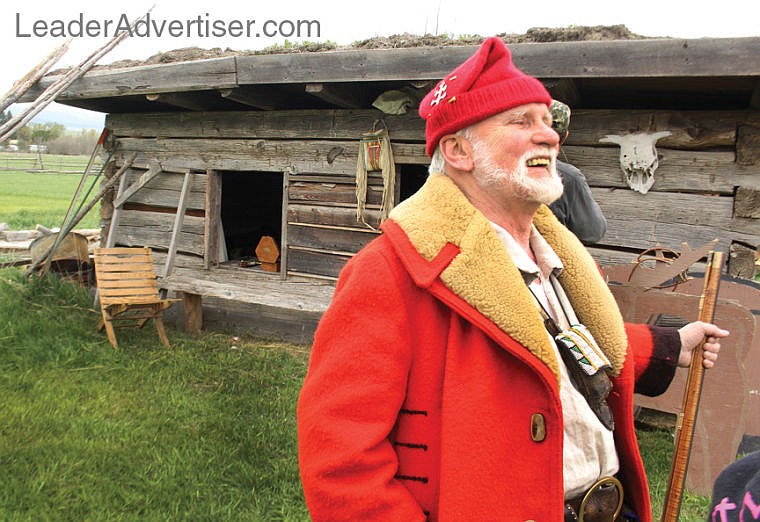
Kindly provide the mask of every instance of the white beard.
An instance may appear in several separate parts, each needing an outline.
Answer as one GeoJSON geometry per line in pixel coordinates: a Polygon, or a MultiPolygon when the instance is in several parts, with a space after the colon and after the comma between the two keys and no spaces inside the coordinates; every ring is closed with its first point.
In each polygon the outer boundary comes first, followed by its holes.
{"type": "Polygon", "coordinates": [[[522,200],[549,205],[561,197],[563,190],[563,183],[556,170],[556,155],[552,150],[550,164],[547,168],[549,172],[549,177],[534,178],[529,175],[526,160],[535,155],[535,151],[527,152],[520,158],[517,168],[510,172],[497,166],[494,161],[485,143],[479,139],[470,139],[473,146],[473,155],[476,167],[473,173],[478,179],[483,188],[501,189],[507,191],[510,195],[522,200]]]}

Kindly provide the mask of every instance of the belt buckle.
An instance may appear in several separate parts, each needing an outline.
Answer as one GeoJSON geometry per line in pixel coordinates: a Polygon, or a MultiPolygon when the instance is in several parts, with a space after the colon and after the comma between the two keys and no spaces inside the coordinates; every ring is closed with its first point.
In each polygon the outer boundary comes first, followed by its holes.
{"type": "Polygon", "coordinates": [[[622,485],[616,477],[609,476],[607,477],[603,477],[596,481],[587,491],[583,497],[578,512],[578,522],[584,522],[585,508],[594,492],[601,487],[614,487],[618,493],[618,502],[611,520],[614,521],[619,515],[622,509],[623,501],[623,490],[622,485]]]}

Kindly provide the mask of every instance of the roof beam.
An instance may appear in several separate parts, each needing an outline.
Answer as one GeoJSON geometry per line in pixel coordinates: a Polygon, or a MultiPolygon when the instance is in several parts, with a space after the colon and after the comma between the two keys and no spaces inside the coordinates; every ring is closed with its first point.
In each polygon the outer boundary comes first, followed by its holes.
{"type": "MultiPolygon", "coordinates": [[[[438,80],[472,55],[474,46],[452,46],[369,50],[363,49],[333,52],[240,56],[90,72],[72,84],[58,97],[57,101],[129,96],[154,92],[172,92],[237,88],[246,85],[288,85],[350,83],[365,82],[438,80]]],[[[760,76],[760,37],[741,38],[659,39],[533,43],[510,45],[515,64],[526,73],[542,79],[645,78],[735,78],[760,76]]],[[[19,101],[29,101],[54,80],[56,76],[46,76],[19,101]]]]}
{"type": "Polygon", "coordinates": [[[261,110],[275,110],[282,107],[287,107],[287,97],[268,87],[254,86],[248,86],[240,88],[219,89],[219,93],[221,97],[249,107],[261,110]]]}
{"type": "Polygon", "coordinates": [[[192,111],[207,111],[209,107],[191,93],[154,93],[152,94],[146,94],[146,100],[153,102],[158,102],[169,105],[192,111]]]}
{"type": "Polygon", "coordinates": [[[543,81],[544,85],[550,92],[553,98],[563,102],[569,106],[572,107],[579,105],[580,101],[580,95],[575,80],[564,78],[563,79],[553,80],[547,80],[543,81]]]}
{"type": "Polygon", "coordinates": [[[305,92],[314,96],[332,105],[345,109],[350,109],[361,108],[363,105],[363,101],[356,91],[352,91],[343,86],[339,85],[320,83],[307,83],[305,86],[305,92]]]}
{"type": "Polygon", "coordinates": [[[751,109],[760,109],[760,81],[758,81],[756,85],[753,93],[751,97],[749,105],[751,109]]]}

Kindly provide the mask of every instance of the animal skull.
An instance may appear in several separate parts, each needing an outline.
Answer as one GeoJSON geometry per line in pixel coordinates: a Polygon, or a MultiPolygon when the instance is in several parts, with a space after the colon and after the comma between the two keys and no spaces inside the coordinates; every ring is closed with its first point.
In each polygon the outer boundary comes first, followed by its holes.
{"type": "Polygon", "coordinates": [[[671,131],[661,131],[652,134],[642,133],[637,133],[625,135],[607,135],[598,141],[602,143],[612,143],[620,145],[620,165],[623,171],[625,179],[630,188],[643,194],[647,193],[654,183],[654,173],[658,166],[658,156],[654,144],[661,138],[671,135],[671,131]]]}

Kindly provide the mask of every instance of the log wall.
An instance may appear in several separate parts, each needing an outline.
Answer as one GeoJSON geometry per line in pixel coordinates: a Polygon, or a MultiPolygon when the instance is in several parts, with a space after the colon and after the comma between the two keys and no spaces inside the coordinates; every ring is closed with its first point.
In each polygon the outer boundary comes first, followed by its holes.
{"type": "MultiPolygon", "coordinates": [[[[390,131],[396,164],[426,165],[423,122],[416,114],[390,116],[374,111],[332,110],[130,114],[109,114],[106,126],[113,132],[116,163],[128,153],[137,152],[133,177],[148,168],[151,161],[159,161],[163,168],[177,173],[163,173],[134,195],[117,231],[118,243],[151,245],[162,251],[168,242],[167,227],[171,224],[183,178],[179,172],[190,169],[197,173],[191,191],[189,208],[195,213],[185,220],[178,248],[185,264],[208,264],[216,259],[203,232],[216,230],[206,212],[206,172],[224,171],[281,172],[287,177],[285,266],[289,272],[335,278],[345,261],[378,234],[355,219],[355,175],[359,138],[381,117],[390,131]]],[[[678,250],[684,241],[694,248],[719,237],[719,248],[729,255],[729,271],[750,276],[760,235],[760,114],[756,111],[639,111],[579,110],[573,113],[570,136],[560,156],[583,171],[608,220],[608,234],[590,250],[601,264],[630,263],[640,251],[657,245],[678,250]],[[653,188],[644,196],[627,188],[619,167],[619,147],[598,143],[606,134],[651,133],[663,130],[673,133],[658,142],[659,164],[653,188]]],[[[382,181],[371,175],[366,217],[370,225],[377,226],[382,181]]]]}

